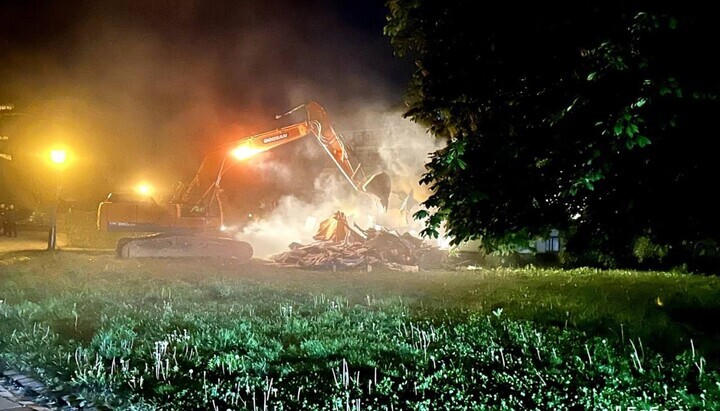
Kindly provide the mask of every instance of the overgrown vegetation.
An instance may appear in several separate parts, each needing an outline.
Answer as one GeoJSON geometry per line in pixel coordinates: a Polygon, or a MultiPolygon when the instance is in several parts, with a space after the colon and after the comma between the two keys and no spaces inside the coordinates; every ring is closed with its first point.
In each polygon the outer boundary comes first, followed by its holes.
{"type": "Polygon", "coordinates": [[[118,261],[105,254],[19,254],[1,261],[0,279],[0,365],[32,373],[59,391],[72,393],[77,400],[129,409],[203,410],[214,409],[422,410],[513,409],[611,409],[616,406],[646,408],[655,405],[671,409],[714,409],[720,406],[720,377],[715,356],[707,349],[717,337],[717,333],[673,312],[689,309],[718,313],[718,280],[713,277],[694,277],[660,273],[498,269],[492,271],[408,273],[338,273],[275,269],[254,264],[243,266],[218,262],[118,261]],[[663,350],[655,337],[669,333],[679,345],[663,350]]]}
{"type": "Polygon", "coordinates": [[[439,2],[408,0],[390,0],[386,32],[398,53],[412,58],[416,68],[407,89],[407,115],[447,142],[446,146],[432,154],[423,181],[433,192],[416,216],[426,220],[425,234],[437,235],[442,229],[457,241],[480,238],[488,251],[512,247],[526,248],[530,239],[547,237],[553,227],[560,230],[572,255],[582,264],[592,263],[602,267],[675,266],[686,264],[690,270],[720,272],[720,220],[712,201],[716,163],[714,150],[707,150],[719,107],[718,61],[707,53],[719,31],[707,3],[692,0],[683,2],[613,2],[531,3],[495,2],[479,5],[472,1],[439,2]],[[643,238],[662,249],[661,258],[648,259],[635,253],[637,241],[643,238]]]}

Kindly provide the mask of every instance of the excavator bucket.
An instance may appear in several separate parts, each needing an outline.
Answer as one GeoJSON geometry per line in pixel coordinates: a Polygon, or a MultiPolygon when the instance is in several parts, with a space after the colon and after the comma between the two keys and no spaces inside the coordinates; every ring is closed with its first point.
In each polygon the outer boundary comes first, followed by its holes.
{"type": "Polygon", "coordinates": [[[391,188],[391,181],[389,175],[384,172],[378,172],[372,176],[364,183],[362,188],[364,192],[368,193],[376,197],[380,202],[384,210],[387,210],[391,188]]]}

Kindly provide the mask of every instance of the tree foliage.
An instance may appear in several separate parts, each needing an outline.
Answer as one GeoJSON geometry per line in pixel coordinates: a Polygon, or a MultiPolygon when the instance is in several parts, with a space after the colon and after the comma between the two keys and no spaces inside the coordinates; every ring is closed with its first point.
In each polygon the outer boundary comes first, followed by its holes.
{"type": "Polygon", "coordinates": [[[418,218],[427,218],[424,234],[436,236],[443,228],[455,243],[479,237],[487,249],[495,250],[546,235],[553,226],[565,232],[570,249],[621,263],[632,257],[634,244],[640,239],[669,248],[668,258],[684,258],[683,253],[717,252],[720,223],[713,198],[718,175],[712,141],[717,133],[719,67],[713,52],[718,36],[709,7],[687,2],[668,4],[633,2],[537,2],[520,5],[506,2],[490,6],[467,0],[450,1],[390,0],[386,31],[398,54],[413,57],[416,67],[407,92],[408,117],[427,126],[434,135],[447,141],[446,147],[433,153],[421,182],[433,190],[418,218]]]}

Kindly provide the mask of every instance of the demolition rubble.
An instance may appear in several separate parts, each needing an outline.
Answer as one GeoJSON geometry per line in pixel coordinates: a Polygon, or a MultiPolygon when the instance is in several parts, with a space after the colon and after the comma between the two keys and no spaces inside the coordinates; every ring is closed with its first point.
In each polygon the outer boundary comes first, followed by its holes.
{"type": "Polygon", "coordinates": [[[318,241],[305,245],[293,242],[289,246],[290,250],[270,257],[274,265],[290,267],[304,267],[336,269],[349,269],[354,268],[371,270],[373,268],[383,267],[401,271],[415,271],[438,268],[447,260],[447,252],[407,233],[401,234],[381,228],[364,230],[357,226],[351,228],[343,212],[339,211],[321,223],[318,231],[313,238],[318,241]]]}

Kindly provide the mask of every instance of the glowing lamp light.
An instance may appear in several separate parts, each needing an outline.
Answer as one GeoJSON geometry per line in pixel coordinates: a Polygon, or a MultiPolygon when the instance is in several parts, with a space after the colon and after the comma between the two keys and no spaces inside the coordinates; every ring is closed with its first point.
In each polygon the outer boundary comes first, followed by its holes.
{"type": "Polygon", "coordinates": [[[152,186],[146,183],[140,183],[136,188],[136,192],[139,194],[147,196],[151,195],[153,191],[152,186]]]}
{"type": "Polygon", "coordinates": [[[55,150],[51,150],[50,155],[50,159],[53,163],[58,164],[64,164],[67,160],[67,153],[65,150],[57,149],[55,150]]]}
{"type": "Polygon", "coordinates": [[[247,145],[241,145],[234,149],[231,153],[237,160],[243,160],[255,155],[263,151],[258,149],[251,147],[247,145]]]}
{"type": "Polygon", "coordinates": [[[61,194],[61,180],[62,172],[66,165],[68,158],[68,154],[66,150],[58,148],[50,150],[49,155],[49,160],[55,167],[56,186],[55,189],[55,199],[51,213],[49,234],[48,237],[48,245],[47,250],[56,250],[57,228],[57,210],[61,194]]]}

